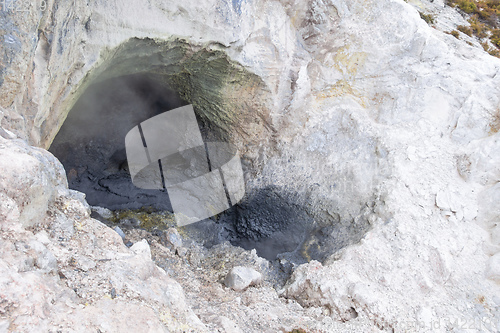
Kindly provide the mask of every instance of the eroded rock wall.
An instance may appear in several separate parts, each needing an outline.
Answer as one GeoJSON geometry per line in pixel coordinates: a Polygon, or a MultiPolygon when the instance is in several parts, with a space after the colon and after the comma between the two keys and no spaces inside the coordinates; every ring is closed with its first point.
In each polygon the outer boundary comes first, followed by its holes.
{"type": "MultiPolygon", "coordinates": [[[[217,124],[226,126],[251,167],[245,184],[251,191],[273,186],[292,193],[293,203],[302,205],[312,219],[313,236],[304,245],[314,248],[321,237],[332,240],[325,247],[362,241],[327,260],[324,267],[315,262],[300,267],[282,294],[299,302],[304,307],[322,307],[336,320],[365,320],[382,329],[402,329],[417,322],[429,329],[437,322],[441,325],[433,331],[449,331],[461,323],[480,319],[491,325],[490,331],[498,330],[500,250],[498,199],[499,167],[497,161],[499,145],[500,61],[480,50],[428,26],[414,8],[402,1],[319,0],[315,1],[195,2],[73,2],[49,1],[47,11],[31,9],[24,16],[2,13],[3,46],[2,93],[2,154],[18,163],[2,162],[3,225],[18,225],[17,231],[3,231],[3,239],[35,238],[36,230],[20,228],[55,220],[42,213],[62,196],[53,188],[63,188],[63,200],[71,200],[62,178],[56,185],[44,175],[57,169],[47,156],[40,162],[36,156],[47,154],[12,140],[15,135],[38,147],[47,148],[76,100],[93,80],[110,76],[165,69],[164,77],[217,124]],[[237,113],[236,121],[224,112],[237,113]],[[204,102],[202,91],[212,98],[204,102]],[[21,145],[26,152],[17,157],[21,145]],[[14,171],[21,174],[18,182],[14,171]]],[[[6,264],[7,274],[20,274],[17,259],[6,264]]],[[[58,279],[40,266],[33,271],[43,279],[58,279]]],[[[68,218],[74,226],[81,222],[72,215],[68,218]]]]}

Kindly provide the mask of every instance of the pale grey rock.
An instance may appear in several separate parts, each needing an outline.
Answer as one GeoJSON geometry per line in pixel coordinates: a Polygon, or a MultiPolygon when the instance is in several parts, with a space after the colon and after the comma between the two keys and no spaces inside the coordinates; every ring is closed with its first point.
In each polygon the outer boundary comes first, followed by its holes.
{"type": "Polygon", "coordinates": [[[201,246],[192,246],[188,252],[187,254],[187,258],[191,265],[195,266],[195,267],[199,266],[200,262],[202,262],[206,257],[206,252],[207,252],[205,248],[201,246]]]}
{"type": "Polygon", "coordinates": [[[220,316],[215,319],[214,322],[217,323],[223,328],[224,332],[229,333],[243,333],[243,332],[235,322],[228,318],[224,316],[220,316]]]}
{"type": "Polygon", "coordinates": [[[15,139],[16,137],[17,136],[13,133],[0,127],[0,136],[6,139],[15,139]]]}
{"type": "Polygon", "coordinates": [[[119,236],[123,239],[127,238],[126,237],[125,233],[122,230],[122,229],[117,226],[113,229],[113,230],[117,232],[119,236]]]}
{"type": "Polygon", "coordinates": [[[6,230],[18,228],[20,223],[20,215],[19,208],[16,202],[11,198],[2,192],[0,192],[0,224],[2,231],[6,231],[6,230]]]}
{"type": "Polygon", "coordinates": [[[10,324],[8,320],[0,320],[0,331],[4,332],[8,332],[9,324],[10,324]]]}
{"type": "Polygon", "coordinates": [[[227,287],[232,289],[236,291],[241,291],[245,289],[250,286],[259,284],[262,280],[262,275],[258,272],[252,268],[240,266],[235,266],[237,267],[232,268],[225,278],[224,282],[227,287]]]}
{"type": "Polygon", "coordinates": [[[46,246],[51,243],[50,237],[48,233],[44,230],[42,230],[35,234],[36,240],[46,246]]]}
{"type": "Polygon", "coordinates": [[[59,239],[54,239],[39,233],[35,236],[48,244],[36,240],[29,232],[17,231],[15,245],[7,246],[13,240],[9,237],[2,245],[3,254],[0,263],[3,273],[0,285],[5,302],[1,304],[7,308],[9,325],[15,325],[20,331],[32,331],[35,326],[40,330],[49,330],[54,327],[65,330],[87,331],[89,326],[112,332],[120,332],[126,327],[140,330],[147,326],[153,331],[162,331],[166,329],[176,332],[186,329],[191,329],[197,332],[206,332],[205,327],[186,304],[182,288],[151,261],[147,242],[137,242],[134,251],[127,249],[116,233],[95,220],[86,219],[75,229],[78,236],[66,241],[64,247],[60,245],[59,239]],[[32,258],[30,266],[22,270],[23,258],[32,258]],[[26,309],[32,309],[35,313],[25,317],[26,309]],[[116,297],[111,301],[113,293],[116,297]]]}
{"type": "Polygon", "coordinates": [[[181,257],[183,257],[183,258],[187,256],[189,250],[185,247],[180,247],[176,249],[176,253],[181,257]]]}
{"type": "Polygon", "coordinates": [[[492,244],[499,246],[500,246],[500,224],[496,224],[492,229],[491,234],[491,240],[492,244]]]}
{"type": "MultiPolygon", "coordinates": [[[[90,326],[95,328],[102,332],[116,332],[133,331],[137,332],[142,331],[163,333],[165,331],[165,325],[162,320],[152,308],[146,305],[138,303],[130,302],[121,299],[113,300],[104,298],[94,304],[90,305],[70,311],[64,323],[60,325],[69,331],[90,326]],[[72,323],[73,327],[67,324],[72,323]]],[[[170,325],[173,332],[177,329],[170,325]]],[[[179,326],[176,331],[180,331],[179,326]]]]}
{"type": "Polygon", "coordinates": [[[69,218],[64,214],[57,213],[54,217],[52,221],[51,226],[53,236],[55,236],[65,238],[69,238],[73,236],[75,231],[74,224],[74,220],[70,218],[69,218]]]}
{"type": "Polygon", "coordinates": [[[3,183],[0,192],[0,232],[2,236],[0,265],[1,269],[0,288],[2,295],[0,309],[5,317],[1,325],[11,331],[13,327],[20,331],[50,331],[56,328],[65,331],[85,331],[89,329],[113,332],[148,329],[153,332],[192,330],[198,332],[206,332],[206,328],[186,303],[182,288],[151,261],[150,248],[146,241],[137,242],[132,250],[126,248],[118,234],[97,220],[90,219],[90,208],[85,201],[83,194],[67,189],[61,166],[51,155],[42,150],[30,147],[19,141],[4,141],[0,140],[0,154],[10,159],[8,163],[2,164],[4,172],[0,177],[3,183]]]}
{"type": "Polygon", "coordinates": [[[128,218],[121,220],[120,219],[120,223],[127,227],[130,227],[135,228],[140,227],[140,225],[141,223],[139,219],[132,217],[133,218],[128,218]]]}
{"type": "Polygon", "coordinates": [[[73,259],[75,263],[76,267],[84,272],[87,272],[92,269],[96,268],[97,264],[96,264],[95,260],[92,259],[86,256],[74,256],[73,259]]]}
{"type": "Polygon", "coordinates": [[[49,204],[54,202],[56,198],[56,187],[62,186],[66,183],[62,166],[50,153],[40,149],[33,149],[21,141],[15,141],[11,140],[0,144],[0,168],[2,171],[0,174],[0,186],[3,190],[4,194],[16,201],[20,214],[19,219],[23,226],[32,226],[36,224],[45,224],[46,220],[49,204]]]}
{"type": "Polygon", "coordinates": [[[183,244],[182,239],[179,233],[176,228],[170,228],[163,232],[161,239],[163,240],[165,246],[166,246],[170,248],[175,251],[176,250],[182,247],[183,244]]]}
{"type": "Polygon", "coordinates": [[[53,273],[57,272],[57,260],[55,256],[41,243],[35,240],[34,240],[29,243],[29,248],[35,251],[35,259],[34,263],[37,268],[47,273],[53,273]]]}
{"type": "Polygon", "coordinates": [[[92,211],[97,213],[101,216],[106,219],[109,219],[113,217],[114,215],[112,211],[106,208],[98,206],[92,206],[91,209],[92,211]]]}

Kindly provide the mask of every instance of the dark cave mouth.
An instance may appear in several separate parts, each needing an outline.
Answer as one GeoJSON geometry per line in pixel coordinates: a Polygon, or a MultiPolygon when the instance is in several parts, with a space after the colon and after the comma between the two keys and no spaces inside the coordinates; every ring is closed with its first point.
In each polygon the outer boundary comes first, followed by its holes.
{"type": "MultiPolygon", "coordinates": [[[[139,227],[151,230],[164,229],[172,225],[171,219],[166,223],[155,223],[159,217],[171,214],[172,208],[167,191],[163,190],[148,190],[135,187],[131,180],[126,156],[124,139],[128,131],[138,124],[161,113],[190,104],[181,98],[180,94],[148,74],[135,74],[108,79],[91,85],[75,104],[55,138],[49,150],[61,161],[66,171],[69,187],[85,193],[87,201],[91,206],[103,207],[115,212],[115,219],[109,223],[129,223],[125,227],[139,227]]],[[[221,214],[197,223],[183,227],[186,234],[209,247],[228,240],[234,245],[240,246],[248,250],[256,249],[259,256],[272,260],[285,253],[291,261],[299,263],[306,262],[301,249],[310,225],[313,221],[301,206],[288,199],[290,196],[274,186],[262,189],[255,189],[246,194],[242,201],[221,214]]],[[[200,117],[198,121],[204,141],[213,139],[217,135],[210,131],[213,127],[200,117]]]]}
{"type": "Polygon", "coordinates": [[[100,206],[111,210],[138,209],[148,206],[158,210],[171,210],[170,202],[167,194],[163,191],[140,189],[133,185],[129,175],[124,139],[127,132],[139,123],[166,111],[188,104],[174,91],[160,84],[146,75],[129,75],[99,82],[89,87],[73,107],[49,149],[62,163],[66,171],[70,188],[85,193],[88,203],[92,206],[100,206]]]}
{"type": "MultiPolygon", "coordinates": [[[[203,142],[227,142],[235,145],[239,151],[245,183],[245,195],[241,201],[218,215],[180,228],[185,236],[209,248],[222,242],[228,241],[247,250],[256,249],[258,255],[273,262],[276,258],[290,266],[313,260],[324,261],[337,251],[360,240],[369,228],[368,219],[362,216],[345,219],[331,212],[336,208],[316,207],[308,201],[308,190],[293,192],[284,185],[249,188],[250,184],[259,184],[248,180],[257,179],[263,166],[257,151],[263,144],[272,145],[276,134],[269,126],[267,119],[271,112],[269,105],[271,90],[260,78],[229,58],[223,49],[216,45],[201,47],[193,45],[184,40],[157,42],[153,40],[133,38],[118,47],[111,60],[89,75],[75,96],[79,96],[58,132],[45,133],[54,138],[49,149],[62,163],[66,171],[69,187],[84,193],[90,206],[107,208],[113,211],[114,220],[101,219],[108,225],[144,229],[154,232],[171,225],[172,208],[167,191],[141,189],[134,186],[130,178],[124,138],[133,127],[152,117],[189,104],[193,105],[203,142]]],[[[47,125],[47,131],[55,130],[47,125]]]]}

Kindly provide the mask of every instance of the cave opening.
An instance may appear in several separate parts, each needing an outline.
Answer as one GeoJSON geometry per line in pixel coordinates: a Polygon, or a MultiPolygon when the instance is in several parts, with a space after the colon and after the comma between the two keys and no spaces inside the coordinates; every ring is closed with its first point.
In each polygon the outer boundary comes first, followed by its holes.
{"type": "Polygon", "coordinates": [[[206,142],[220,141],[233,144],[239,149],[246,193],[242,200],[225,211],[202,221],[182,227],[184,234],[208,248],[226,241],[248,250],[256,249],[258,255],[272,261],[277,259],[290,265],[303,263],[313,259],[324,261],[333,253],[359,239],[364,232],[350,231],[354,228],[366,229],[367,221],[353,223],[334,214],[314,215],[308,208],[304,193],[297,193],[281,186],[271,184],[261,185],[257,181],[263,166],[262,147],[272,150],[274,132],[266,119],[269,115],[269,90],[260,78],[230,60],[224,52],[204,49],[193,51],[186,42],[179,41],[166,45],[156,45],[154,41],[133,39],[117,51],[112,61],[85,85],[54,138],[49,149],[62,163],[66,171],[70,188],[84,192],[89,205],[107,208],[114,213],[111,223],[125,223],[121,227],[146,229],[153,232],[175,225],[172,217],[172,207],[167,190],[146,190],[134,186],[129,173],[124,138],[130,130],[142,122],[163,113],[189,104],[193,105],[202,138],[206,142]]]}
{"type": "Polygon", "coordinates": [[[150,207],[155,210],[171,210],[169,198],[165,191],[142,189],[133,185],[128,168],[124,137],[128,131],[138,124],[161,113],[188,104],[174,91],[148,75],[136,74],[113,78],[91,85],[75,104],[49,149],[62,163],[66,171],[69,187],[85,193],[87,201],[91,206],[100,206],[111,210],[130,209],[139,209],[145,207],[150,207]]]}
{"type": "MultiPolygon", "coordinates": [[[[85,193],[87,202],[92,206],[105,208],[116,213],[112,220],[128,223],[121,228],[134,227],[150,229],[165,229],[170,226],[176,226],[171,223],[160,223],[159,219],[173,212],[167,190],[149,190],[134,186],[129,171],[124,138],[133,127],[142,122],[163,113],[189,104],[179,93],[155,75],[148,73],[142,73],[114,77],[99,81],[89,86],[74,105],[53,141],[49,150],[61,161],[65,169],[70,188],[85,193]],[[156,216],[156,220],[149,224],[144,222],[146,216],[149,223],[156,216]]],[[[214,217],[183,228],[189,229],[185,233],[202,242],[205,246],[210,247],[226,240],[246,249],[256,248],[260,256],[273,260],[281,253],[296,250],[303,236],[300,221],[290,223],[296,216],[306,216],[299,209],[276,196],[274,189],[260,189],[244,199],[241,203],[214,217]],[[237,223],[239,219],[245,223],[237,223]]],[[[221,137],[220,132],[214,131],[212,126],[196,112],[200,131],[205,142],[221,137]]],[[[94,213],[94,216],[102,220],[103,216],[94,213]]],[[[244,168],[248,174],[248,167],[244,168]]]]}
{"type": "MultiPolygon", "coordinates": [[[[117,213],[117,220],[130,224],[121,227],[137,227],[159,229],[164,229],[173,224],[161,224],[158,220],[173,210],[166,190],[148,190],[134,186],[129,173],[124,139],[128,131],[138,124],[157,115],[189,104],[178,93],[153,75],[143,73],[116,77],[97,82],[89,87],[75,104],[55,138],[49,150],[61,161],[65,169],[70,188],[85,193],[87,202],[92,206],[105,208],[117,213]],[[150,224],[140,223],[146,215],[150,221],[152,215],[158,218],[150,224]]],[[[185,232],[209,247],[227,240],[248,250],[255,248],[260,256],[270,260],[276,259],[279,254],[297,251],[304,238],[304,223],[309,217],[301,207],[292,203],[275,188],[269,187],[253,191],[240,203],[215,217],[184,227],[190,231],[185,232]]],[[[198,119],[203,140],[208,141],[217,136],[202,119],[198,119]]],[[[97,213],[93,217],[104,218],[97,213]]]]}

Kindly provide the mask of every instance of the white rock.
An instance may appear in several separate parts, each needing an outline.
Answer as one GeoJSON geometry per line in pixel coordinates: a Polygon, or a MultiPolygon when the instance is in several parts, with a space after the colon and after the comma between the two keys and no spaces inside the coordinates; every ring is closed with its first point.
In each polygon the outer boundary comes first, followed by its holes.
{"type": "Polygon", "coordinates": [[[440,208],[444,210],[447,210],[455,212],[457,211],[456,204],[457,206],[457,201],[455,196],[452,192],[448,190],[444,190],[437,193],[436,198],[436,205],[440,208]]]}
{"type": "Polygon", "coordinates": [[[48,234],[45,230],[41,230],[43,231],[38,232],[35,236],[37,240],[38,241],[44,245],[47,245],[51,243],[51,241],[48,234]]]}
{"type": "Polygon", "coordinates": [[[491,235],[491,240],[494,245],[500,245],[500,221],[497,225],[492,228],[491,235]]]}
{"type": "Polygon", "coordinates": [[[149,260],[151,260],[151,252],[150,247],[147,241],[147,240],[144,239],[140,241],[131,246],[130,249],[137,255],[143,256],[149,260]]]}
{"type": "Polygon", "coordinates": [[[252,285],[259,284],[262,280],[262,275],[258,272],[252,268],[240,266],[233,267],[227,275],[224,282],[227,287],[233,289],[237,291],[241,291],[252,285]]]}
{"type": "Polygon", "coordinates": [[[494,281],[498,283],[500,282],[500,253],[498,253],[494,255],[489,259],[486,274],[487,278],[494,281]]]}
{"type": "Polygon", "coordinates": [[[243,332],[235,322],[224,316],[220,316],[214,321],[217,322],[224,330],[224,332],[229,333],[243,333],[243,332]]]}

